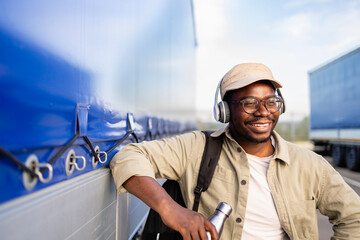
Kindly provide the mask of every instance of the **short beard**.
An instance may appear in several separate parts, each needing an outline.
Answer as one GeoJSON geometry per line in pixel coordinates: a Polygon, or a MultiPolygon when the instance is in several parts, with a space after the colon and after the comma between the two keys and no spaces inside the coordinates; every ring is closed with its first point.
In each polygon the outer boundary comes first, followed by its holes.
{"type": "Polygon", "coordinates": [[[241,137],[249,142],[256,144],[264,143],[270,140],[272,135],[273,135],[273,129],[270,133],[270,135],[266,138],[262,140],[255,139],[248,135],[245,135],[241,137]]]}

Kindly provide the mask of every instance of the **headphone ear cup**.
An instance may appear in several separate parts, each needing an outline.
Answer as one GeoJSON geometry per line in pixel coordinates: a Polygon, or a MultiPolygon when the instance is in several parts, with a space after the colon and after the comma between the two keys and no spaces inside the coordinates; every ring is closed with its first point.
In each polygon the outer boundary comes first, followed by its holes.
{"type": "Polygon", "coordinates": [[[284,98],[283,101],[283,105],[281,110],[281,114],[285,113],[286,108],[284,98]]]}
{"type": "Polygon", "coordinates": [[[286,107],[285,101],[282,95],[281,97],[283,101],[283,102],[280,114],[281,114],[285,113],[286,107]]]}
{"type": "Polygon", "coordinates": [[[230,120],[230,110],[227,102],[226,101],[222,101],[218,103],[219,115],[219,120],[217,120],[223,123],[228,123],[230,120]]]}
{"type": "Polygon", "coordinates": [[[276,95],[282,99],[283,101],[283,103],[280,114],[286,113],[285,112],[286,108],[285,103],[285,101],[280,90],[281,89],[276,89],[276,95]]]}
{"type": "Polygon", "coordinates": [[[217,121],[220,121],[220,112],[219,105],[217,104],[215,104],[213,110],[214,119],[217,121]]]}

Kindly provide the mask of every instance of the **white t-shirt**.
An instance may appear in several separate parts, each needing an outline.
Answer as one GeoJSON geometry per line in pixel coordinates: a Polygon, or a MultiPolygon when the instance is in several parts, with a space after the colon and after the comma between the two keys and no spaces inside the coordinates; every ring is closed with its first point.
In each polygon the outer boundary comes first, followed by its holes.
{"type": "Polygon", "coordinates": [[[244,224],[242,236],[242,240],[264,239],[269,240],[283,240],[289,239],[287,235],[281,226],[267,180],[267,172],[270,161],[273,157],[273,155],[268,157],[260,158],[253,155],[247,154],[250,168],[250,175],[249,190],[244,224]]]}

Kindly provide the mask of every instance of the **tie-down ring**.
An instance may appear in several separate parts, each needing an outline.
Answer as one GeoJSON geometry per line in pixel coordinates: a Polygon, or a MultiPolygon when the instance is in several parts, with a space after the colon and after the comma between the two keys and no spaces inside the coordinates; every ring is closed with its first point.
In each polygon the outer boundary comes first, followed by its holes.
{"type": "Polygon", "coordinates": [[[81,171],[85,169],[86,165],[86,160],[84,156],[76,156],[75,152],[72,148],[68,153],[68,154],[65,161],[65,168],[67,176],[71,176],[75,169],[75,168],[79,171],[81,171]],[[80,169],[78,162],[76,161],[81,160],[82,160],[82,166],[80,169]]]}

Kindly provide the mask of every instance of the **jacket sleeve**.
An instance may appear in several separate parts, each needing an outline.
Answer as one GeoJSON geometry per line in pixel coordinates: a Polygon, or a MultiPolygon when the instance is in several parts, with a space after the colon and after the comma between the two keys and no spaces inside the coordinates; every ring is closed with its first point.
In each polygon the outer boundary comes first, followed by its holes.
{"type": "Polygon", "coordinates": [[[328,216],[330,222],[333,226],[334,234],[331,240],[350,239],[360,239],[360,199],[358,194],[345,182],[341,176],[327,161],[323,161],[323,169],[320,190],[321,188],[321,193],[318,205],[319,211],[324,215],[328,216]]]}
{"type": "Polygon", "coordinates": [[[151,141],[145,141],[141,143],[134,143],[126,145],[122,150],[115,154],[115,155],[111,161],[110,166],[117,189],[119,193],[127,191],[122,186],[123,183],[132,176],[148,176],[154,178],[162,178],[176,180],[180,179],[189,162],[197,158],[196,154],[199,150],[203,151],[205,140],[204,134],[198,131],[187,133],[173,137],[151,141]]]}

